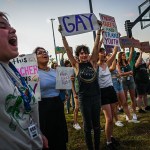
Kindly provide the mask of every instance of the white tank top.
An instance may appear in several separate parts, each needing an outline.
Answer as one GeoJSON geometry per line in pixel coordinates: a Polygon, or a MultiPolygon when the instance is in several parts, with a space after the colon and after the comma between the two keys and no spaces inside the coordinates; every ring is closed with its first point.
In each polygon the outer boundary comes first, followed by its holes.
{"type": "Polygon", "coordinates": [[[104,71],[103,68],[99,66],[98,79],[99,84],[100,88],[105,88],[111,86],[113,86],[111,74],[109,70],[108,65],[104,71]]]}

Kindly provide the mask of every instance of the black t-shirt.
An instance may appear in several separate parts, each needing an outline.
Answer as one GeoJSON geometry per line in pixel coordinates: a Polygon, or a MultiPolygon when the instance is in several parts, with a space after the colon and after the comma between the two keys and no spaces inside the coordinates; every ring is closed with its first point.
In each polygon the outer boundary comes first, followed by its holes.
{"type": "Polygon", "coordinates": [[[94,96],[99,94],[99,88],[97,76],[97,72],[94,69],[90,62],[85,62],[87,63],[79,63],[79,72],[77,78],[78,78],[79,88],[79,95],[90,96],[94,96]]]}
{"type": "Polygon", "coordinates": [[[144,83],[148,83],[149,81],[149,77],[147,69],[146,63],[139,65],[136,69],[135,65],[133,69],[134,69],[134,75],[135,83],[140,83],[138,82],[144,83]]]}

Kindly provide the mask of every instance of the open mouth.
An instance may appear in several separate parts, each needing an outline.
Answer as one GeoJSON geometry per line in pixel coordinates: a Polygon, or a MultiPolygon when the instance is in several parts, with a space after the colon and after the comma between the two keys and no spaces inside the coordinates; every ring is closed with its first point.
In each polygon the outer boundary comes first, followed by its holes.
{"type": "Polygon", "coordinates": [[[9,40],[9,44],[13,46],[17,46],[17,38],[15,37],[11,37],[9,40]]]}

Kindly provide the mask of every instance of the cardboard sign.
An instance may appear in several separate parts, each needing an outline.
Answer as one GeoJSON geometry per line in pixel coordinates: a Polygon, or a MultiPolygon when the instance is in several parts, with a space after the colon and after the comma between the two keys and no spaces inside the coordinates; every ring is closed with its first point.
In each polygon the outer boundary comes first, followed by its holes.
{"type": "Polygon", "coordinates": [[[66,51],[64,47],[56,47],[55,52],[57,53],[55,54],[66,53],[66,51]]]}
{"type": "Polygon", "coordinates": [[[80,34],[96,30],[100,29],[98,22],[97,24],[97,19],[95,15],[92,13],[88,13],[84,14],[80,14],[65,16],[58,17],[59,22],[62,27],[62,35],[65,36],[69,36],[73,35],[80,34]]]}
{"type": "Polygon", "coordinates": [[[140,48],[141,46],[139,40],[128,38],[130,37],[123,36],[125,37],[120,37],[119,42],[120,40],[120,46],[123,48],[132,48],[130,47],[140,48]]]}
{"type": "Polygon", "coordinates": [[[74,71],[72,67],[57,67],[56,70],[56,89],[71,89],[72,88],[72,84],[70,79],[71,75],[75,74],[74,73],[74,71]]]}
{"type": "Polygon", "coordinates": [[[23,56],[19,56],[11,60],[12,63],[14,64],[18,71],[21,74],[22,78],[23,76],[30,87],[31,87],[35,95],[36,100],[40,101],[41,99],[40,85],[39,81],[38,68],[36,56],[36,54],[30,54],[23,56]]]}
{"type": "Polygon", "coordinates": [[[103,14],[100,13],[99,16],[100,14],[100,19],[102,22],[102,29],[104,30],[103,37],[103,43],[105,47],[107,47],[106,51],[107,51],[108,54],[111,50],[112,52],[111,48],[113,48],[115,46],[120,46],[119,39],[120,34],[119,34],[117,30],[117,26],[115,20],[115,18],[114,17],[103,14]]]}
{"type": "MultiPolygon", "coordinates": [[[[61,47],[57,46],[55,50],[56,52],[56,54],[65,53],[66,53],[66,51],[64,47],[61,47]]],[[[70,49],[72,53],[73,51],[72,47],[71,46],[70,49]]]]}
{"type": "Polygon", "coordinates": [[[148,41],[146,42],[142,42],[140,43],[141,47],[141,49],[140,50],[146,53],[150,53],[150,46],[148,41]]]}

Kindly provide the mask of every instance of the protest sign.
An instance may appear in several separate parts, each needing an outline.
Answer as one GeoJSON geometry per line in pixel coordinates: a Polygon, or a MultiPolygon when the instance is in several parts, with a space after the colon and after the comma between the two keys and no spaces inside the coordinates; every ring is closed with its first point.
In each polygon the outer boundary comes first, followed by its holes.
{"type": "Polygon", "coordinates": [[[66,53],[66,51],[64,47],[58,47],[58,45],[55,49],[56,54],[65,53],[66,53]]]}
{"type": "Polygon", "coordinates": [[[97,19],[95,15],[92,13],[85,13],[87,14],[82,14],[70,15],[58,17],[59,22],[62,27],[62,35],[64,36],[68,36],[73,35],[80,34],[96,30],[100,29],[98,22],[97,24],[97,19]]]}
{"type": "Polygon", "coordinates": [[[75,74],[74,73],[73,68],[71,67],[57,67],[56,70],[56,89],[71,89],[72,88],[72,84],[70,79],[71,75],[75,74]]]}
{"type": "Polygon", "coordinates": [[[100,17],[100,19],[102,22],[102,29],[104,30],[103,37],[103,43],[105,47],[106,49],[107,47],[106,52],[108,53],[112,52],[112,48],[115,46],[120,46],[119,41],[119,37],[120,35],[117,30],[117,26],[115,20],[115,18],[114,17],[99,13],[100,17]]]}
{"type": "Polygon", "coordinates": [[[143,42],[139,43],[141,44],[141,49],[140,50],[146,53],[150,53],[150,46],[148,40],[147,42],[143,42]]]}
{"type": "MultiPolygon", "coordinates": [[[[64,47],[61,47],[57,46],[55,50],[56,54],[65,53],[66,53],[66,51],[64,47]]],[[[69,47],[71,52],[73,52],[73,51],[72,47],[69,47]]]]}
{"type": "Polygon", "coordinates": [[[26,81],[35,94],[35,96],[36,100],[40,101],[41,99],[40,86],[38,72],[38,68],[36,56],[35,54],[27,54],[29,55],[19,56],[11,60],[12,63],[14,64],[18,71],[21,75],[21,76],[25,78],[26,81]]]}
{"type": "Polygon", "coordinates": [[[131,38],[124,36],[125,37],[121,37],[119,38],[120,44],[120,46],[123,48],[132,48],[130,47],[140,48],[141,47],[140,42],[139,40],[131,38]]]}

